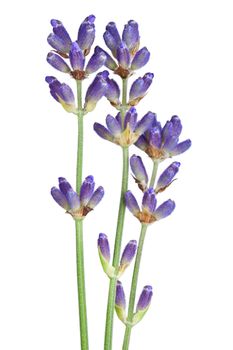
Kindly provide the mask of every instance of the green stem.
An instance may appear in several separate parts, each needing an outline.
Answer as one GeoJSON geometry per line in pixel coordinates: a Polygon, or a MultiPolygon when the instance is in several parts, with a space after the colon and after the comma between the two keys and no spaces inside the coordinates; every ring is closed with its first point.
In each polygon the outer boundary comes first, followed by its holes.
{"type": "MultiPolygon", "coordinates": [[[[134,269],[131,283],[131,287],[129,303],[127,319],[127,321],[124,338],[122,349],[123,350],[127,350],[129,349],[130,337],[131,336],[132,324],[134,313],[135,300],[136,296],[137,286],[141,260],[145,237],[146,235],[148,225],[142,223],[141,228],[140,236],[138,246],[137,252],[135,260],[134,269]]],[[[154,160],[152,173],[149,187],[154,187],[155,182],[158,168],[158,162],[154,160]]]]}
{"type": "MultiPolygon", "coordinates": [[[[83,220],[75,220],[76,234],[76,252],[77,274],[78,295],[79,311],[80,337],[81,346],[81,350],[88,350],[88,334],[87,315],[86,304],[85,281],[84,259],[83,236],[83,220]]],[[[83,158],[83,119],[82,96],[82,81],[77,80],[77,93],[78,109],[77,113],[78,125],[78,138],[77,155],[76,178],[76,190],[79,194],[82,182],[83,158]]]]}
{"type": "MultiPolygon", "coordinates": [[[[123,230],[124,225],[125,211],[125,206],[124,195],[128,188],[129,157],[128,147],[122,148],[123,154],[122,180],[120,199],[117,224],[115,241],[114,250],[113,261],[112,265],[117,269],[119,264],[120,255],[123,230]]],[[[105,335],[104,350],[112,350],[112,342],[113,324],[115,304],[115,300],[116,286],[117,278],[113,276],[110,280],[108,296],[108,300],[106,316],[105,335]]],[[[124,122],[125,114],[127,110],[127,79],[123,79],[122,84],[122,100],[121,113],[122,125],[124,122]]]]}
{"type": "Polygon", "coordinates": [[[154,160],[153,163],[153,168],[150,182],[149,187],[151,187],[149,188],[154,187],[156,177],[158,168],[158,164],[159,164],[157,160],[154,160]]]}

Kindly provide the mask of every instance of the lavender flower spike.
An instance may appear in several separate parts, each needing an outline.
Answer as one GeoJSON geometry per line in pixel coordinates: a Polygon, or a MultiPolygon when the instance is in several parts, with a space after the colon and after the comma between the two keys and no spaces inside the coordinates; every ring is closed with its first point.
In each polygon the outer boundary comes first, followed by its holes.
{"type": "Polygon", "coordinates": [[[121,261],[120,259],[120,264],[119,268],[118,277],[120,277],[125,270],[130,264],[134,257],[137,249],[137,241],[135,240],[131,240],[126,246],[122,254],[121,261]]]}
{"type": "Polygon", "coordinates": [[[80,26],[78,33],[78,37],[77,41],[79,46],[83,51],[85,56],[87,56],[89,54],[90,50],[95,38],[95,24],[94,26],[95,17],[94,15],[90,15],[84,20],[80,26]]]}
{"type": "Polygon", "coordinates": [[[64,73],[70,73],[70,68],[62,58],[58,55],[52,52],[49,52],[47,56],[47,62],[54,68],[64,73]]]}
{"type": "Polygon", "coordinates": [[[134,155],[130,157],[130,163],[131,169],[133,173],[135,181],[138,185],[138,186],[143,192],[146,190],[148,182],[148,176],[144,165],[140,156],[134,155]]]}
{"type": "Polygon", "coordinates": [[[108,85],[106,80],[107,80],[109,74],[106,70],[102,72],[97,74],[95,78],[88,88],[87,91],[85,99],[85,103],[84,108],[86,113],[90,112],[95,109],[97,102],[105,95],[108,85]]]}
{"type": "Polygon", "coordinates": [[[117,281],[116,292],[115,304],[115,308],[118,318],[124,323],[126,320],[126,303],[124,290],[121,282],[119,281],[117,281]]]}
{"type": "Polygon", "coordinates": [[[88,176],[83,183],[81,187],[80,193],[80,197],[73,189],[69,182],[63,177],[59,177],[59,189],[55,187],[52,187],[51,194],[54,200],[63,208],[76,220],[81,220],[99,203],[103,196],[104,192],[102,187],[97,188],[93,195],[94,187],[94,180],[92,176],[88,176]]]}
{"type": "Polygon", "coordinates": [[[146,73],[143,78],[139,78],[135,80],[130,89],[129,96],[129,104],[132,106],[134,106],[138,104],[140,100],[144,97],[151,84],[154,77],[154,74],[152,73],[146,73]]]}
{"type": "Polygon", "coordinates": [[[172,183],[175,176],[179,170],[180,164],[179,162],[173,162],[169,167],[164,170],[164,171],[160,176],[157,182],[156,189],[156,193],[164,191],[168,186],[172,183]]]}

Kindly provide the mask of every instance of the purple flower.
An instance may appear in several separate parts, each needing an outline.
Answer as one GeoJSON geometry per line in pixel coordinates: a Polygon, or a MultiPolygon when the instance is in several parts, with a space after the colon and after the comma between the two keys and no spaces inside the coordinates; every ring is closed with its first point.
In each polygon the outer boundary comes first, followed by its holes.
{"type": "Polygon", "coordinates": [[[73,70],[82,71],[84,70],[85,60],[85,58],[83,52],[79,46],[77,42],[73,42],[69,54],[70,62],[73,69],[73,70]]]}
{"type": "Polygon", "coordinates": [[[108,238],[106,234],[102,233],[99,234],[98,243],[98,248],[103,258],[108,262],[110,261],[110,248],[108,238]]]}
{"type": "MultiPolygon", "coordinates": [[[[55,187],[52,187],[51,194],[54,200],[68,213],[76,220],[82,219],[95,207],[93,204],[93,198],[98,190],[99,188],[93,193],[94,187],[94,180],[92,176],[88,176],[84,181],[81,187],[80,196],[75,192],[69,183],[65,178],[61,177],[59,179],[59,189],[55,187]],[[93,205],[89,205],[90,202],[93,205]]],[[[100,199],[96,204],[97,205],[103,196],[103,189],[102,191],[102,195],[100,199]]]]}
{"type": "Polygon", "coordinates": [[[100,52],[99,50],[95,50],[94,54],[91,57],[86,67],[86,71],[85,69],[86,74],[90,74],[95,72],[104,65],[104,64],[106,60],[106,56],[104,52],[100,52]]]}
{"type": "Polygon", "coordinates": [[[107,78],[107,80],[106,80],[108,85],[105,93],[105,97],[108,99],[111,104],[112,105],[117,108],[120,106],[120,99],[119,101],[120,93],[120,89],[118,85],[114,79],[111,79],[107,78]]]}
{"type": "Polygon", "coordinates": [[[156,193],[164,191],[174,180],[173,180],[175,176],[179,170],[180,164],[179,162],[173,162],[170,166],[166,168],[162,174],[160,176],[157,182],[156,189],[156,193]]]}
{"type": "Polygon", "coordinates": [[[192,140],[188,139],[180,143],[179,139],[182,129],[181,121],[177,116],[173,116],[170,121],[167,121],[163,129],[160,124],[155,117],[151,129],[140,136],[135,145],[148,154],[153,160],[160,161],[182,153],[186,151],[191,145],[191,141],[192,140]]]}
{"type": "Polygon", "coordinates": [[[131,75],[133,71],[142,67],[148,62],[150,54],[146,48],[142,48],[142,49],[138,51],[140,42],[140,38],[139,34],[138,25],[136,21],[130,20],[125,26],[121,37],[114,22],[110,22],[106,27],[106,30],[104,34],[104,39],[105,43],[112,53],[113,57],[117,59],[117,64],[115,61],[108,53],[107,58],[105,64],[108,68],[112,70],[123,78],[126,78],[131,75]]]}
{"type": "Polygon", "coordinates": [[[114,71],[117,67],[117,64],[116,63],[108,53],[104,50],[98,46],[97,45],[95,49],[97,53],[98,52],[102,52],[104,53],[106,57],[105,66],[109,69],[114,71]]]}
{"type": "Polygon", "coordinates": [[[126,318],[126,311],[125,313],[126,307],[126,303],[124,290],[121,282],[119,281],[117,281],[116,290],[115,304],[115,308],[118,318],[123,322],[125,322],[126,318]]]}
{"type": "Polygon", "coordinates": [[[102,72],[97,74],[95,78],[88,88],[86,94],[85,100],[85,104],[84,108],[86,113],[90,112],[95,109],[97,102],[105,95],[108,84],[107,83],[107,79],[109,74],[106,70],[102,72]]]}
{"type": "Polygon", "coordinates": [[[148,129],[150,128],[153,122],[154,118],[154,113],[148,112],[141,120],[137,121],[137,113],[135,108],[131,108],[126,114],[123,122],[121,118],[121,114],[119,112],[115,118],[110,115],[107,116],[106,119],[107,128],[102,125],[98,123],[94,123],[94,129],[100,137],[112,142],[123,147],[127,147],[135,142],[139,137],[142,134],[148,129]]]}
{"type": "Polygon", "coordinates": [[[175,202],[169,199],[157,208],[156,207],[157,203],[156,196],[155,192],[153,188],[149,188],[149,189],[145,191],[142,200],[142,209],[140,210],[139,206],[136,199],[130,190],[125,193],[125,202],[127,207],[130,211],[140,222],[145,224],[149,224],[164,218],[170,215],[173,211],[175,207],[175,202]]]}
{"type": "Polygon", "coordinates": [[[139,298],[136,309],[137,313],[139,311],[145,311],[143,310],[148,309],[149,305],[150,305],[153,293],[152,288],[151,286],[145,286],[139,298]]]}
{"type": "Polygon", "coordinates": [[[94,26],[95,17],[94,15],[90,15],[83,21],[79,28],[77,42],[79,46],[83,51],[85,56],[86,56],[89,54],[90,50],[95,38],[95,24],[94,26]]]}
{"type": "Polygon", "coordinates": [[[144,192],[147,188],[148,180],[148,176],[146,170],[146,169],[140,156],[134,155],[130,157],[130,163],[131,169],[133,173],[135,181],[138,185],[139,188],[144,192]]]}
{"type": "Polygon", "coordinates": [[[138,104],[140,100],[144,97],[148,90],[153,80],[154,76],[154,74],[152,73],[146,73],[141,79],[141,77],[135,80],[132,85],[130,89],[129,96],[129,104],[132,106],[134,106],[138,104]]]}
{"type": "Polygon", "coordinates": [[[64,73],[70,73],[70,68],[66,63],[63,58],[62,59],[59,55],[52,52],[49,52],[47,56],[47,62],[54,68],[64,73]]]}
{"type": "Polygon", "coordinates": [[[52,76],[47,76],[45,79],[48,84],[49,84],[50,92],[54,99],[60,103],[67,112],[76,114],[76,108],[74,95],[72,90],[67,84],[61,83],[54,77],[52,76]]]}
{"type": "Polygon", "coordinates": [[[57,52],[66,56],[67,52],[68,54],[72,43],[71,39],[68,33],[60,20],[51,19],[51,24],[53,28],[53,33],[50,34],[47,39],[48,43],[50,44],[52,48],[54,48],[57,52]]]}
{"type": "Polygon", "coordinates": [[[119,272],[118,277],[121,275],[130,264],[134,257],[137,249],[137,241],[135,240],[131,240],[126,246],[122,254],[122,256],[120,262],[119,272]]]}

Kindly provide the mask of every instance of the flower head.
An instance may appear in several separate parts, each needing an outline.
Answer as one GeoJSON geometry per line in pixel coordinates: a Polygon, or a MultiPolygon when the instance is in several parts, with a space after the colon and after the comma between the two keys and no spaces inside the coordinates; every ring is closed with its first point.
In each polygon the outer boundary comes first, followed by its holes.
{"type": "Polygon", "coordinates": [[[103,197],[104,193],[104,189],[100,186],[94,191],[95,184],[93,176],[88,176],[84,181],[81,186],[80,195],[77,194],[66,179],[62,177],[59,178],[59,188],[52,187],[51,194],[54,200],[68,213],[76,220],[83,219],[90,211],[94,209],[96,205],[100,202],[103,197]]]}
{"type": "Polygon", "coordinates": [[[191,145],[191,140],[189,139],[179,143],[179,137],[181,133],[182,129],[181,121],[177,116],[173,116],[169,122],[168,120],[162,129],[161,124],[157,120],[155,116],[151,129],[147,131],[142,135],[139,138],[135,144],[139,148],[147,153],[153,160],[160,161],[174,156],[182,153],[189,149],[191,145]]]}
{"type": "Polygon", "coordinates": [[[136,109],[132,107],[126,114],[123,121],[121,117],[121,113],[118,113],[115,118],[110,115],[107,116],[106,119],[107,128],[102,125],[98,123],[94,123],[94,129],[99,136],[105,139],[123,147],[127,147],[137,141],[140,135],[142,135],[147,129],[151,127],[154,119],[154,115],[152,112],[148,112],[141,120],[137,121],[137,114],[136,109]]]}
{"type": "Polygon", "coordinates": [[[150,188],[144,192],[142,200],[142,208],[140,209],[136,199],[130,190],[125,193],[125,202],[127,207],[132,214],[142,223],[149,224],[164,218],[170,215],[173,211],[175,207],[175,203],[170,199],[166,201],[157,208],[157,201],[155,192],[153,188],[150,188]]]}
{"type": "Polygon", "coordinates": [[[146,46],[139,50],[140,40],[138,25],[134,20],[130,20],[124,27],[123,33],[121,37],[119,33],[115,23],[111,22],[106,26],[106,30],[104,34],[104,40],[106,45],[110,50],[114,58],[111,57],[107,52],[100,48],[107,56],[105,63],[106,67],[112,70],[123,78],[130,76],[134,71],[144,66],[149,60],[150,54],[146,46]]]}

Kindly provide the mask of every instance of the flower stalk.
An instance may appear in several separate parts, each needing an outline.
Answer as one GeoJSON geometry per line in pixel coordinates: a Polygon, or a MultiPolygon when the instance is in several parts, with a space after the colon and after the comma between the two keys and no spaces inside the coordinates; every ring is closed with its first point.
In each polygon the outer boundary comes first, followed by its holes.
{"type": "MultiPolygon", "coordinates": [[[[88,350],[89,347],[88,342],[88,330],[87,317],[86,302],[85,279],[84,258],[83,235],[83,221],[84,220],[80,219],[75,220],[76,236],[76,252],[77,274],[78,297],[79,309],[80,338],[81,346],[81,350],[88,350]]],[[[84,114],[82,104],[82,81],[77,79],[77,97],[78,107],[77,111],[78,127],[78,137],[77,156],[76,179],[76,191],[79,195],[82,182],[83,158],[83,116],[84,114]]]]}
{"type": "MultiPolygon", "coordinates": [[[[122,237],[124,224],[125,212],[126,207],[125,206],[124,195],[127,190],[128,186],[129,160],[129,152],[128,147],[122,147],[122,159],[123,163],[122,172],[122,179],[120,199],[118,214],[116,233],[114,249],[113,261],[112,265],[116,268],[118,267],[119,263],[121,248],[122,237]]],[[[115,305],[115,298],[116,290],[117,276],[115,276],[110,279],[108,296],[108,300],[106,316],[105,335],[104,346],[104,350],[112,350],[112,342],[113,324],[115,305]]],[[[127,109],[127,79],[122,79],[122,95],[121,116],[121,120],[123,126],[124,120],[127,109]]]]}

